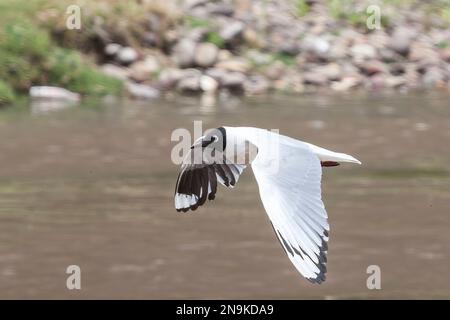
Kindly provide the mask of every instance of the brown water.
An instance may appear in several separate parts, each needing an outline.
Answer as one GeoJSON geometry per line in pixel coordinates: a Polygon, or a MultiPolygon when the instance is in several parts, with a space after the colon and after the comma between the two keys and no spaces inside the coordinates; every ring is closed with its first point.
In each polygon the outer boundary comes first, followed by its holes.
{"type": "Polygon", "coordinates": [[[434,94],[405,96],[283,97],[277,96],[220,102],[216,108],[198,108],[198,100],[188,98],[148,103],[124,102],[88,102],[82,106],[46,112],[38,105],[0,110],[0,298],[332,298],[450,298],[450,211],[450,96],[434,94]],[[330,218],[331,232],[327,281],[322,286],[310,284],[296,272],[277,241],[260,202],[256,183],[250,169],[245,174],[235,190],[221,190],[216,199],[192,214],[179,214],[174,211],[172,196],[178,168],[170,162],[171,130],[182,127],[192,130],[192,120],[203,120],[205,128],[227,125],[244,125],[280,129],[281,133],[339,151],[353,154],[363,162],[363,166],[346,165],[325,169],[323,195],[330,218]],[[66,267],[72,264],[80,265],[82,272],[82,290],[66,290],[66,267]],[[370,264],[381,267],[381,290],[368,290],[366,269],[370,264]]]}

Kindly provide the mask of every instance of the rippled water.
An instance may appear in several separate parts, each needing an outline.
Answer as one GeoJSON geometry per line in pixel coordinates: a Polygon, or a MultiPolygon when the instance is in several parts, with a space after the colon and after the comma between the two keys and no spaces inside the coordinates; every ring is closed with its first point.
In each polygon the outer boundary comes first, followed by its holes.
{"type": "Polygon", "coordinates": [[[103,101],[90,101],[58,111],[58,106],[35,104],[0,110],[0,298],[386,298],[450,298],[449,256],[450,194],[450,111],[449,96],[436,94],[417,95],[296,97],[274,96],[241,100],[232,98],[222,101],[215,107],[200,107],[196,98],[182,98],[148,103],[103,101]],[[320,286],[305,281],[290,263],[276,239],[259,199],[257,186],[251,171],[247,170],[236,190],[221,189],[215,200],[192,214],[179,214],[174,211],[172,196],[178,168],[170,160],[172,130],[181,127],[193,130],[193,120],[203,120],[205,128],[227,125],[244,125],[280,129],[281,133],[335,150],[353,154],[363,162],[363,166],[345,165],[324,170],[323,196],[329,213],[331,229],[328,260],[328,280],[320,286]],[[66,290],[66,266],[78,264],[82,271],[82,291],[66,290]],[[366,286],[368,265],[380,265],[382,290],[368,290],[366,286]]]}

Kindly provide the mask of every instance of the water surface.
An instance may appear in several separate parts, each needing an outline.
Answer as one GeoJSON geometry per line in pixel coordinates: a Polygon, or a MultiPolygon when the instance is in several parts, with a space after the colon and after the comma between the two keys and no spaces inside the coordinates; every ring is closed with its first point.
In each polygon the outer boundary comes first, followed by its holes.
{"type": "Polygon", "coordinates": [[[177,98],[152,102],[112,101],[90,101],[61,110],[56,107],[34,104],[0,110],[0,298],[293,298],[450,298],[449,256],[450,150],[450,119],[449,96],[437,94],[385,95],[383,96],[271,96],[240,100],[236,98],[219,100],[217,107],[201,107],[196,98],[177,98]],[[363,166],[348,165],[324,169],[323,194],[331,225],[327,281],[319,286],[305,281],[292,266],[276,239],[259,199],[257,186],[251,170],[247,170],[235,190],[220,189],[216,199],[192,214],[179,214],[174,211],[172,196],[178,168],[170,160],[172,130],[182,127],[193,130],[193,120],[203,120],[205,128],[223,125],[279,128],[281,133],[335,150],[353,154],[363,162],[363,166]],[[82,271],[82,291],[66,290],[66,266],[79,265],[82,271]],[[382,273],[382,290],[368,290],[366,286],[368,265],[379,265],[382,273]]]}

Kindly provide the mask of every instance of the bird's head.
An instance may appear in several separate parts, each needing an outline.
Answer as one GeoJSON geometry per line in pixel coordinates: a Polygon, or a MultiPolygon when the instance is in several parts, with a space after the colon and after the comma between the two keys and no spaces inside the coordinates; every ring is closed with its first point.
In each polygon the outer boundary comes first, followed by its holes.
{"type": "Polygon", "coordinates": [[[204,148],[213,149],[220,152],[224,152],[226,148],[227,137],[226,136],[226,131],[224,127],[220,127],[218,128],[212,129],[206,132],[206,134],[195,141],[191,148],[192,149],[199,148],[206,149],[204,148]]]}

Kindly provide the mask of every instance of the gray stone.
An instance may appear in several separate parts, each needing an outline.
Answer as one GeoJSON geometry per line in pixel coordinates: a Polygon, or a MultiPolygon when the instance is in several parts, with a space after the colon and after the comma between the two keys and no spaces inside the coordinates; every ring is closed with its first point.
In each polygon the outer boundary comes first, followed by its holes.
{"type": "Polygon", "coordinates": [[[422,81],[423,85],[427,87],[442,87],[446,80],[446,76],[444,72],[444,71],[437,67],[433,67],[429,69],[428,69],[423,76],[422,81]]]}
{"type": "Polygon", "coordinates": [[[206,71],[206,74],[211,77],[215,79],[219,83],[221,87],[230,88],[242,87],[246,79],[246,77],[243,73],[239,72],[229,71],[223,69],[217,68],[211,68],[206,71]]]}
{"type": "Polygon", "coordinates": [[[406,56],[409,52],[410,46],[412,42],[416,36],[416,32],[412,28],[404,26],[400,26],[395,29],[392,35],[389,43],[389,47],[399,54],[406,56]]]}
{"type": "Polygon", "coordinates": [[[280,61],[276,61],[264,68],[263,73],[265,76],[271,80],[276,80],[281,78],[285,72],[286,67],[285,64],[280,61]]]}
{"type": "Polygon", "coordinates": [[[224,41],[228,43],[240,41],[242,38],[242,34],[245,28],[245,24],[239,21],[235,21],[233,22],[225,25],[225,27],[221,30],[219,34],[224,40],[224,41]]]}
{"type": "Polygon", "coordinates": [[[195,54],[194,58],[195,64],[201,67],[208,67],[212,66],[216,62],[218,55],[219,50],[217,46],[211,43],[201,43],[196,47],[195,54]]]}
{"type": "Polygon", "coordinates": [[[131,82],[127,82],[126,87],[128,94],[132,97],[136,99],[141,99],[145,100],[150,99],[154,99],[159,97],[159,90],[153,87],[147,85],[139,84],[131,82]]]}
{"type": "Polygon", "coordinates": [[[229,71],[234,71],[243,73],[247,73],[251,67],[248,61],[244,59],[240,58],[235,58],[231,59],[218,62],[215,66],[217,68],[223,69],[229,71]]]}
{"type": "Polygon", "coordinates": [[[314,68],[314,72],[325,76],[328,80],[333,81],[339,80],[340,79],[342,75],[342,71],[340,65],[336,63],[329,63],[329,64],[322,66],[314,68]]]}
{"type": "Polygon", "coordinates": [[[133,63],[130,67],[130,78],[138,82],[142,82],[146,80],[150,79],[151,76],[159,70],[159,66],[158,62],[156,58],[152,56],[146,56],[144,60],[133,63]]]}
{"type": "Polygon", "coordinates": [[[134,62],[138,59],[138,54],[136,50],[130,47],[123,47],[117,52],[116,56],[116,60],[121,64],[126,65],[130,64],[134,62]]]}
{"type": "Polygon", "coordinates": [[[379,50],[379,54],[380,58],[383,62],[389,63],[399,61],[402,59],[401,55],[398,54],[398,53],[391,49],[387,48],[382,48],[379,50]]]}
{"type": "Polygon", "coordinates": [[[177,90],[183,92],[187,93],[192,92],[197,92],[201,91],[200,79],[200,75],[192,75],[190,76],[184,77],[180,80],[178,81],[177,86],[177,90]]]}
{"type": "Polygon", "coordinates": [[[241,89],[246,79],[246,77],[243,73],[237,72],[227,72],[229,73],[225,73],[221,80],[221,86],[231,89],[241,89]]]}
{"type": "Polygon", "coordinates": [[[127,79],[129,74],[129,69],[112,64],[105,64],[101,66],[100,65],[100,70],[105,74],[109,76],[123,81],[127,79]]]}
{"type": "Polygon", "coordinates": [[[375,59],[377,54],[376,50],[372,45],[368,44],[360,43],[362,44],[357,44],[353,45],[350,49],[350,52],[355,62],[356,61],[357,62],[365,60],[375,59]]]}
{"type": "Polygon", "coordinates": [[[114,57],[119,51],[122,47],[120,44],[114,43],[110,43],[105,46],[104,51],[105,55],[112,57],[114,57]]]}
{"type": "Polygon", "coordinates": [[[388,69],[386,65],[382,62],[377,60],[368,60],[370,61],[365,61],[360,64],[359,66],[362,72],[370,76],[379,73],[387,73],[388,69]]]}
{"type": "Polygon", "coordinates": [[[351,89],[356,87],[362,83],[361,78],[356,76],[347,76],[342,79],[342,80],[338,82],[334,82],[331,84],[331,88],[336,91],[347,91],[351,89]]]}
{"type": "Polygon", "coordinates": [[[174,68],[163,69],[159,76],[158,82],[158,86],[165,90],[171,89],[171,88],[175,87],[179,80],[183,78],[184,74],[183,70],[174,68]]]}
{"type": "Polygon", "coordinates": [[[301,43],[301,47],[302,51],[305,51],[313,54],[317,57],[323,59],[328,59],[328,55],[330,51],[331,46],[328,40],[322,37],[318,37],[308,36],[301,43]]]}
{"type": "Polygon", "coordinates": [[[328,82],[328,77],[323,74],[315,72],[305,72],[303,75],[303,80],[305,84],[320,86],[326,85],[328,82]]]}
{"type": "Polygon", "coordinates": [[[54,100],[71,101],[76,102],[80,101],[81,97],[78,93],[75,93],[63,88],[51,86],[32,86],[29,91],[30,97],[34,99],[50,100],[54,100]]]}
{"type": "Polygon", "coordinates": [[[234,12],[234,7],[229,3],[208,3],[206,7],[206,9],[210,15],[218,15],[229,16],[229,17],[233,16],[234,12]]]}
{"type": "Polygon", "coordinates": [[[173,49],[172,55],[175,62],[180,68],[186,68],[191,66],[194,64],[195,50],[197,44],[192,39],[184,38],[175,45],[173,49]]]}
{"type": "Polygon", "coordinates": [[[202,75],[200,78],[200,88],[205,92],[213,92],[217,91],[219,84],[217,80],[210,76],[206,75],[202,75]]]}

